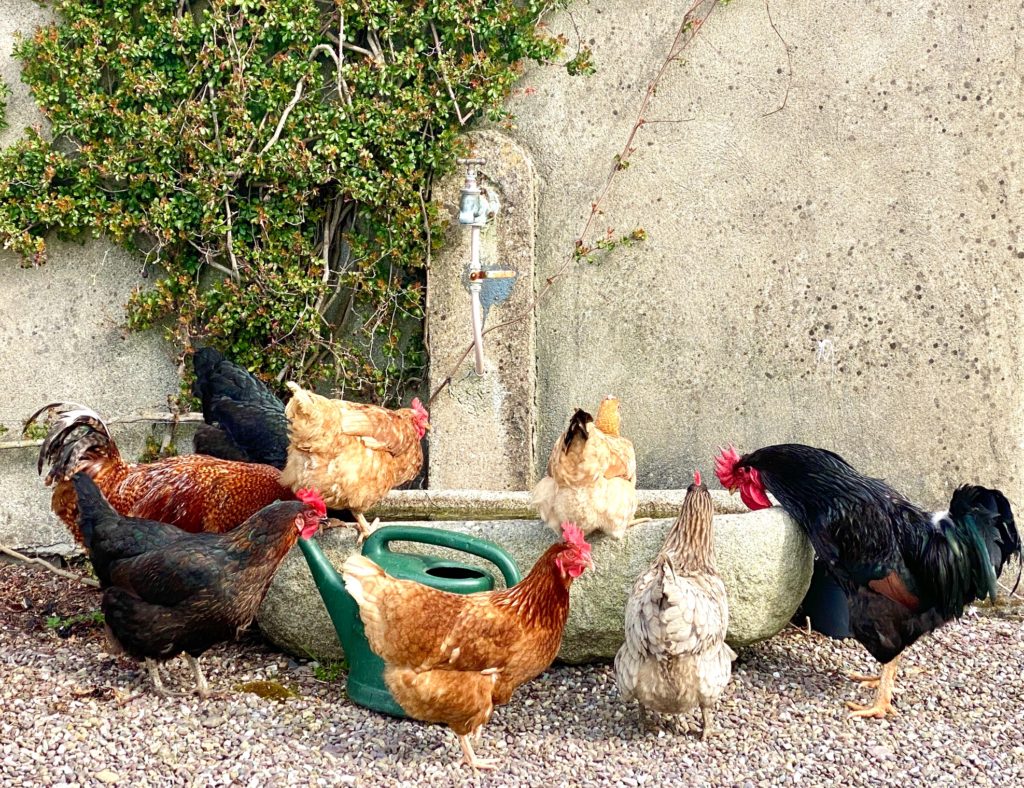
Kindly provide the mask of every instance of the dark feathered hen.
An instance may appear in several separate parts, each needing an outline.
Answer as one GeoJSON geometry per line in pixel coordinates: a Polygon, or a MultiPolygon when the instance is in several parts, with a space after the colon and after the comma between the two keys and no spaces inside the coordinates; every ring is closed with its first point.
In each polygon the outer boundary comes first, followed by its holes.
{"type": "Polygon", "coordinates": [[[286,465],[289,437],[285,405],[259,379],[242,367],[229,360],[211,346],[197,350],[193,356],[194,380],[191,393],[201,401],[205,424],[196,432],[193,440],[195,452],[228,460],[268,464],[281,470],[286,465]]]}
{"type": "Polygon", "coordinates": [[[280,562],[299,538],[311,538],[327,513],[321,498],[315,491],[299,491],[300,501],[277,502],[264,508],[233,530],[223,534],[189,534],[162,523],[118,516],[88,477],[80,473],[73,478],[81,501],[81,526],[90,556],[104,590],[101,606],[111,642],[134,658],[145,661],[157,691],[164,694],[157,664],[184,653],[193,669],[201,697],[210,694],[197,660],[213,644],[232,639],[252,622],[280,562]]]}
{"type": "Polygon", "coordinates": [[[740,457],[732,448],[716,459],[716,471],[722,484],[731,490],[739,489],[744,502],[753,509],[769,507],[769,492],[806,532],[818,556],[844,591],[849,603],[851,627],[855,637],[884,665],[874,705],[865,708],[853,703],[854,715],[882,717],[892,711],[891,698],[899,654],[921,636],[962,615],[967,604],[996,595],[996,580],[1009,558],[1021,555],[1021,543],[1009,502],[1001,492],[973,485],[955,490],[948,512],[926,513],[883,481],[863,475],[834,452],[797,444],[769,446],[740,457]]]}

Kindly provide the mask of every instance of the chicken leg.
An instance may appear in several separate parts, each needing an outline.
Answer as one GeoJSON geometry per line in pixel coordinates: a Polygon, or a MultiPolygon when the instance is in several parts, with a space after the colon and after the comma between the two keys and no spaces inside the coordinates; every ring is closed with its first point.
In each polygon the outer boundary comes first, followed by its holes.
{"type": "Polygon", "coordinates": [[[476,772],[481,769],[487,770],[497,768],[497,761],[494,759],[482,759],[477,757],[474,752],[470,740],[470,735],[456,734],[463,752],[463,760],[468,765],[476,772]]]}
{"type": "Polygon", "coordinates": [[[146,658],[145,664],[154,687],[155,692],[162,697],[170,697],[173,693],[168,692],[164,686],[160,675],[158,663],[156,661],[146,658]]]}
{"type": "Polygon", "coordinates": [[[206,679],[196,658],[191,655],[186,653],[184,655],[193,671],[197,686],[199,696],[204,700],[212,696],[206,679]]]}
{"type": "Polygon", "coordinates": [[[707,706],[701,706],[703,725],[701,736],[701,740],[705,741],[711,736],[715,734],[712,708],[707,706]]]}
{"type": "Polygon", "coordinates": [[[882,666],[876,697],[872,706],[865,706],[851,701],[846,704],[851,710],[849,717],[873,718],[882,719],[889,715],[894,715],[898,712],[892,704],[892,697],[896,674],[900,658],[899,656],[882,666]]]}
{"type": "Polygon", "coordinates": [[[359,533],[357,544],[362,544],[369,535],[376,529],[380,522],[379,518],[375,518],[372,524],[368,523],[363,513],[355,513],[356,522],[356,526],[359,533]]]}

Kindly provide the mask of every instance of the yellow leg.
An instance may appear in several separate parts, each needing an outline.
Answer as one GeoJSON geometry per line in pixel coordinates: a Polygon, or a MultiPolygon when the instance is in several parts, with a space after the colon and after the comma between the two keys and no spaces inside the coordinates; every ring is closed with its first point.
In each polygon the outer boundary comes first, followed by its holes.
{"type": "Polygon", "coordinates": [[[362,544],[369,535],[375,530],[379,523],[379,518],[375,518],[372,524],[367,522],[365,516],[361,513],[355,514],[356,520],[356,526],[359,533],[357,544],[362,544]]]}
{"type": "Polygon", "coordinates": [[[463,752],[463,761],[468,765],[476,772],[481,769],[495,769],[497,766],[497,761],[493,759],[481,759],[476,756],[474,752],[471,744],[469,735],[460,735],[456,734],[463,752]]]}
{"type": "Polygon", "coordinates": [[[880,681],[880,677],[853,672],[847,673],[847,678],[851,681],[860,683],[862,687],[873,689],[877,689],[880,681]]]}
{"type": "Polygon", "coordinates": [[[852,702],[846,704],[851,710],[849,717],[873,718],[882,719],[889,715],[895,715],[897,711],[891,702],[899,660],[899,656],[882,666],[875,702],[870,706],[866,706],[852,702]]]}
{"type": "Polygon", "coordinates": [[[637,518],[630,521],[627,525],[627,527],[631,527],[635,525],[643,523],[652,521],[653,518],[647,517],[637,518]]]}

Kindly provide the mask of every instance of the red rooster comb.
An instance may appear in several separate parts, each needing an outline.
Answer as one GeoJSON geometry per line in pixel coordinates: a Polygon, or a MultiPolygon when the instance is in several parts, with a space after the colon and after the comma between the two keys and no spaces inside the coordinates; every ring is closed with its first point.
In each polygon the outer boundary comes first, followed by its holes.
{"type": "Polygon", "coordinates": [[[422,404],[419,398],[414,398],[411,403],[410,408],[420,416],[425,419],[429,419],[429,414],[426,408],[422,404]]]}
{"type": "Polygon", "coordinates": [[[327,508],[321,494],[316,490],[312,488],[302,488],[295,492],[296,498],[302,502],[310,506],[315,510],[321,518],[325,518],[327,514],[327,508]]]}
{"type": "Polygon", "coordinates": [[[701,486],[701,476],[699,470],[694,470],[694,486],[701,486]]]}
{"type": "Polygon", "coordinates": [[[589,550],[590,546],[585,540],[584,534],[580,528],[573,523],[567,521],[562,523],[562,531],[564,540],[567,544],[572,545],[581,550],[585,548],[589,550]]]}
{"type": "Polygon", "coordinates": [[[715,459],[715,472],[719,480],[724,487],[731,490],[737,487],[739,482],[736,477],[735,468],[740,459],[740,456],[735,448],[731,445],[727,448],[720,448],[720,453],[715,459]]]}

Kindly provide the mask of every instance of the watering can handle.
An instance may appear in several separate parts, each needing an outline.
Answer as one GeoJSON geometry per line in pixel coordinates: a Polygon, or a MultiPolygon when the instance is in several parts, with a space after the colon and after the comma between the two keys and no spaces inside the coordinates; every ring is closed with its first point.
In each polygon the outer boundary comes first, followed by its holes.
{"type": "Polygon", "coordinates": [[[391,542],[410,542],[428,544],[452,549],[478,556],[491,562],[501,571],[507,587],[511,587],[519,583],[522,579],[520,571],[516,563],[503,549],[493,542],[456,532],[410,526],[395,525],[378,528],[364,542],[362,553],[376,563],[391,542]]]}

